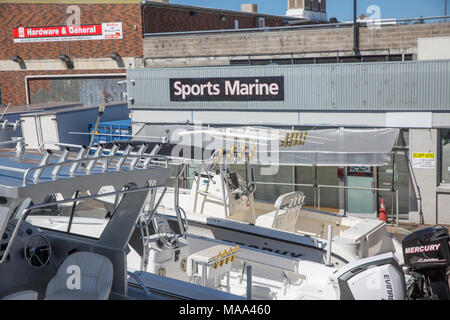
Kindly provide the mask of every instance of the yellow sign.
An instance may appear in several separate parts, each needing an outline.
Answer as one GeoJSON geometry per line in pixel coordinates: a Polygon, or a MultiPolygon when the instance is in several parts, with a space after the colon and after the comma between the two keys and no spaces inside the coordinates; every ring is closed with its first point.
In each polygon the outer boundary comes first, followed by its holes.
{"type": "Polygon", "coordinates": [[[434,169],[435,167],[435,154],[433,153],[413,153],[413,168],[424,169],[434,169]]]}
{"type": "Polygon", "coordinates": [[[413,153],[413,158],[422,158],[433,159],[435,158],[435,154],[433,153],[413,153]]]}

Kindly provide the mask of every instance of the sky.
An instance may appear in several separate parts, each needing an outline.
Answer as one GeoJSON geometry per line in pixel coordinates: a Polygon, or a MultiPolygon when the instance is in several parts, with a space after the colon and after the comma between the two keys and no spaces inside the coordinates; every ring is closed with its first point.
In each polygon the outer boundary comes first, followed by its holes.
{"type": "MultiPolygon", "coordinates": [[[[445,0],[358,0],[358,17],[363,13],[370,17],[373,13],[368,13],[367,10],[370,6],[375,5],[379,7],[380,19],[405,18],[411,18],[433,16],[440,16],[444,15],[445,0]]],[[[170,0],[171,3],[234,10],[240,10],[241,3],[254,3],[258,5],[258,12],[262,13],[280,15],[285,15],[287,6],[287,0],[170,0]]],[[[327,0],[327,10],[328,18],[335,17],[340,21],[349,21],[353,19],[353,0],[327,0]]],[[[450,0],[449,0],[447,12],[450,16],[450,0]]]]}

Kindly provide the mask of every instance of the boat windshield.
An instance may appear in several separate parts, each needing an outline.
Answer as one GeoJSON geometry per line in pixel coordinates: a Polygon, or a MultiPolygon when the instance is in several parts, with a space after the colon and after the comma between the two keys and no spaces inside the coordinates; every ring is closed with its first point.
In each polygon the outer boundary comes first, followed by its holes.
{"type": "MultiPolygon", "coordinates": [[[[37,227],[55,231],[79,235],[92,238],[99,239],[102,233],[108,224],[113,214],[115,207],[121,202],[122,195],[116,199],[110,196],[94,198],[89,198],[77,201],[54,204],[63,198],[58,194],[50,194],[45,201],[49,206],[31,210],[27,217],[26,221],[37,227]]],[[[90,195],[87,191],[79,191],[75,198],[85,197],[90,195]]]]}

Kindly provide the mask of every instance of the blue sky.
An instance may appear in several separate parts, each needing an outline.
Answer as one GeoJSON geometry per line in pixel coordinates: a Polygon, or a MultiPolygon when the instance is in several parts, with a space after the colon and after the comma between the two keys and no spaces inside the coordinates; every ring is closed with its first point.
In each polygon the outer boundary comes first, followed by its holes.
{"type": "MultiPolygon", "coordinates": [[[[358,0],[358,16],[364,13],[368,15],[366,11],[370,5],[376,5],[380,7],[381,19],[396,18],[411,18],[423,16],[442,16],[444,13],[444,6],[445,0],[358,0]]],[[[287,0],[170,0],[171,3],[191,5],[234,10],[240,10],[240,3],[254,3],[258,4],[258,11],[262,13],[282,15],[286,14],[287,0]]],[[[335,17],[342,21],[348,21],[353,19],[353,0],[327,0],[327,9],[328,17],[335,17]]],[[[448,9],[448,15],[450,11],[450,0],[449,0],[448,9]]]]}

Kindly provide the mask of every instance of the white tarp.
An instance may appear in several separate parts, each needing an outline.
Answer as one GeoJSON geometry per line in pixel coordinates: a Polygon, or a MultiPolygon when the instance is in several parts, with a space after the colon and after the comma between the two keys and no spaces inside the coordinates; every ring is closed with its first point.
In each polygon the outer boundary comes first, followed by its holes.
{"type": "MultiPolygon", "coordinates": [[[[259,127],[209,128],[188,127],[184,130],[178,130],[171,136],[171,142],[177,141],[182,144],[216,150],[223,148],[224,152],[223,158],[232,163],[239,163],[244,161],[243,153],[250,157],[250,163],[261,165],[337,166],[383,166],[391,163],[390,154],[396,142],[400,129],[387,128],[383,129],[347,129],[343,128],[331,129],[323,129],[304,131],[293,131],[259,127]],[[295,137],[290,143],[285,143],[286,138],[290,141],[289,137],[295,137]],[[234,157],[229,156],[233,150],[234,157]]],[[[205,155],[202,159],[208,159],[205,155]]]]}

